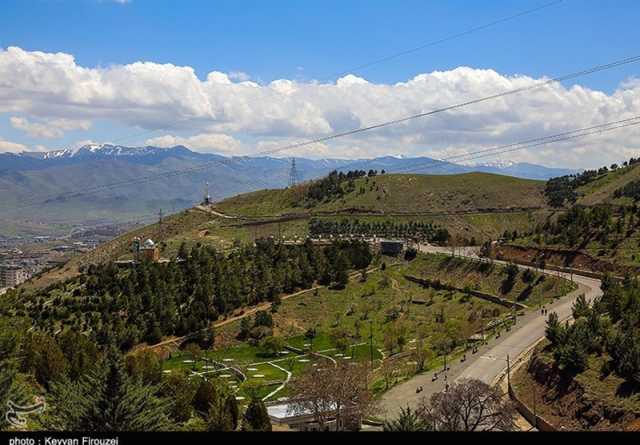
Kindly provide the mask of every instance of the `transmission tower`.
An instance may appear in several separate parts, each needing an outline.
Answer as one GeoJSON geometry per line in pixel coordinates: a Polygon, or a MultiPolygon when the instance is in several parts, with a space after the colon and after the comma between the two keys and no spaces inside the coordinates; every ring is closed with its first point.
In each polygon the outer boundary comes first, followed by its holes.
{"type": "Polygon", "coordinates": [[[297,185],[299,182],[299,175],[296,167],[296,163],[295,158],[291,158],[291,164],[289,176],[289,187],[293,187],[297,185]]]}

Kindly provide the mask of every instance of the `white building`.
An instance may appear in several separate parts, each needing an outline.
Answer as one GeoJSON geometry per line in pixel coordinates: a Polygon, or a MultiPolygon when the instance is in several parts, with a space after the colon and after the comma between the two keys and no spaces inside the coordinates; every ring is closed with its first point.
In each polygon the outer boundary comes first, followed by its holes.
{"type": "Polygon", "coordinates": [[[25,282],[30,278],[30,274],[24,269],[18,266],[12,265],[5,265],[0,267],[0,288],[8,288],[15,287],[25,282]]]}

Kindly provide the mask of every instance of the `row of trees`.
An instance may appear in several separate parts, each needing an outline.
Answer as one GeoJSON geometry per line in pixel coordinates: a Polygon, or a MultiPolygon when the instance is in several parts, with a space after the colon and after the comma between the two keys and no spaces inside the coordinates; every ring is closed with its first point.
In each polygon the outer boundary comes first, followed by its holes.
{"type": "Polygon", "coordinates": [[[574,373],[582,372],[587,368],[589,354],[606,355],[609,359],[607,368],[633,384],[640,384],[640,282],[628,278],[621,283],[608,277],[603,280],[604,295],[590,305],[583,296],[579,297],[573,308],[574,323],[570,325],[560,323],[555,313],[550,314],[547,324],[546,335],[551,345],[556,362],[561,368],[574,373]]]}
{"type": "Polygon", "coordinates": [[[347,284],[349,269],[364,269],[372,262],[372,255],[367,243],[359,241],[340,241],[325,247],[316,247],[309,241],[299,246],[286,246],[270,240],[258,240],[255,246],[245,246],[226,256],[209,247],[196,246],[189,251],[183,245],[178,255],[181,261],[164,264],[143,262],[132,269],[121,269],[112,264],[92,266],[80,278],[57,285],[37,294],[31,298],[28,313],[40,329],[51,332],[58,329],[85,332],[99,344],[104,345],[115,342],[123,351],[142,341],[156,343],[165,335],[184,335],[197,332],[202,346],[211,346],[214,336],[210,326],[211,322],[245,305],[254,305],[264,301],[278,302],[281,294],[312,287],[315,282],[342,287],[347,284]]]}
{"type": "Polygon", "coordinates": [[[397,223],[389,220],[382,222],[373,222],[361,221],[357,219],[344,219],[340,221],[314,218],[309,223],[309,229],[310,235],[314,237],[332,235],[348,235],[362,237],[380,236],[381,237],[397,237],[404,238],[409,237],[444,244],[449,240],[450,236],[448,230],[431,223],[418,221],[411,221],[407,223],[397,223]]]}

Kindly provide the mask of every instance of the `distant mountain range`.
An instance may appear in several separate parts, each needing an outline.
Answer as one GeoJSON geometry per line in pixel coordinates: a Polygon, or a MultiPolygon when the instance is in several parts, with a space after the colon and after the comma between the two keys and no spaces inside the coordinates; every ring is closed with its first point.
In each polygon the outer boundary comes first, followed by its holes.
{"type": "MultiPolygon", "coordinates": [[[[52,224],[93,224],[97,222],[121,222],[152,215],[162,209],[166,213],[180,210],[191,206],[203,198],[205,182],[209,182],[209,191],[215,201],[237,194],[264,188],[281,188],[289,183],[290,159],[266,157],[228,157],[194,152],[183,146],[168,148],[150,147],[128,147],[107,144],[99,145],[92,144],[77,148],[42,153],[26,152],[18,154],[0,153],[0,234],[20,233],[20,227],[41,225],[46,228],[52,224]]],[[[372,159],[346,160],[295,158],[299,181],[319,178],[334,170],[384,170],[389,173],[400,172],[419,174],[454,174],[478,171],[541,180],[572,173],[572,170],[550,168],[526,163],[505,163],[468,166],[439,161],[426,157],[410,158],[388,156],[372,159]]]]}

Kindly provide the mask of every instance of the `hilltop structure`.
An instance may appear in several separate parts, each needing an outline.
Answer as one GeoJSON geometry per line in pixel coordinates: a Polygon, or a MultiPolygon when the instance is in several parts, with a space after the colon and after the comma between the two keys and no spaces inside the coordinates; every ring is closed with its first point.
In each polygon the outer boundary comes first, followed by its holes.
{"type": "Polygon", "coordinates": [[[160,253],[158,248],[155,243],[152,239],[148,239],[141,243],[141,239],[137,236],[133,241],[132,246],[132,250],[135,262],[142,259],[146,259],[153,262],[158,262],[160,259],[160,253]]]}

